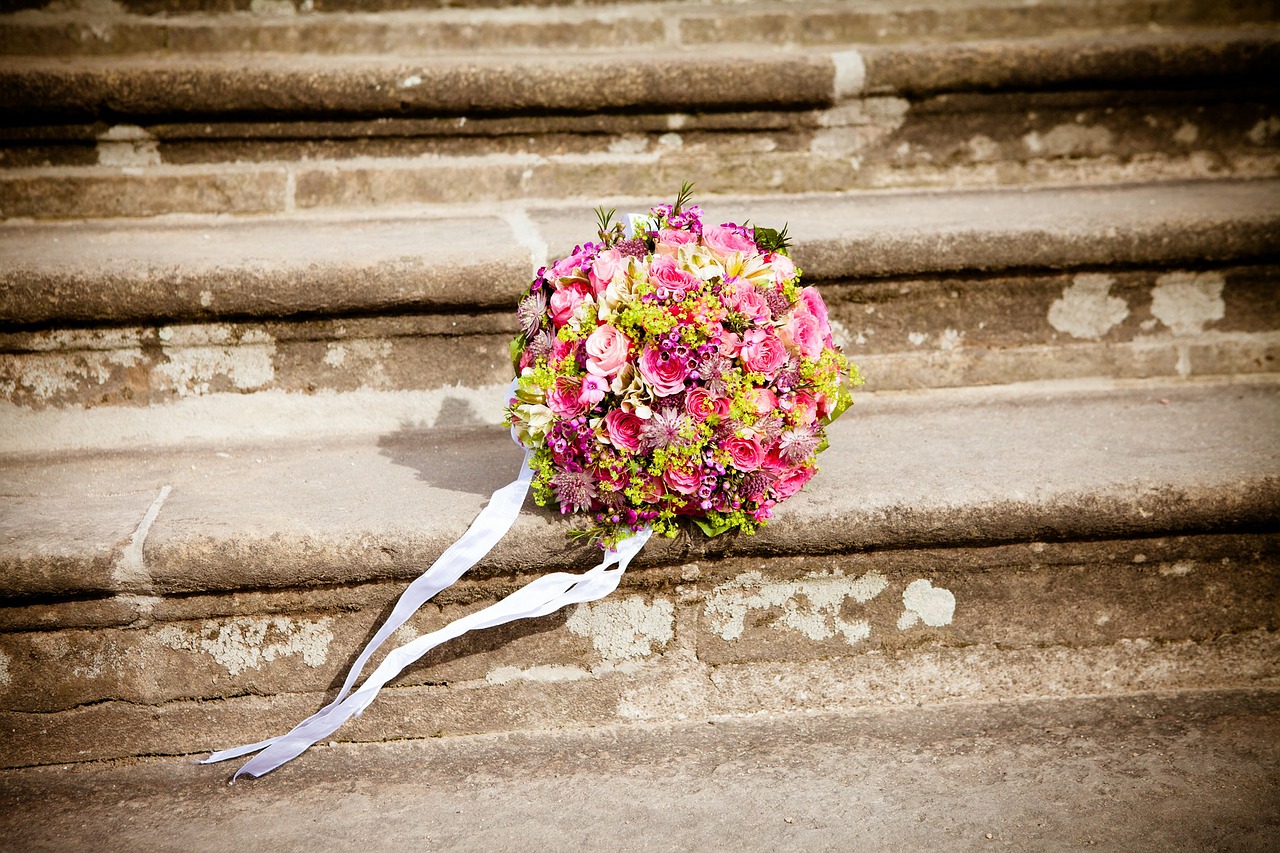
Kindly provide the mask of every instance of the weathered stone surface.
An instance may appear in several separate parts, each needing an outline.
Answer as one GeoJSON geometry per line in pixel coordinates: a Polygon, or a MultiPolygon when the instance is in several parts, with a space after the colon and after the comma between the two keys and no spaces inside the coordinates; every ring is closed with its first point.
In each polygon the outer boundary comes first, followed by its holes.
{"type": "Polygon", "coordinates": [[[9,771],[0,786],[0,828],[38,850],[79,847],[91,834],[103,850],[148,850],[160,837],[183,849],[234,851],[252,843],[284,849],[304,847],[321,834],[334,848],[404,847],[483,851],[524,847],[555,848],[567,837],[591,849],[734,849],[753,853],[785,846],[808,849],[1098,846],[1155,853],[1179,847],[1265,849],[1276,832],[1277,703],[1273,692],[1229,691],[888,709],[676,723],[318,748],[258,783],[222,784],[233,770],[174,758],[9,771]]]}
{"type": "MultiPolygon", "coordinates": [[[[334,741],[366,742],[476,733],[514,733],[618,723],[665,723],[733,715],[840,711],[963,701],[1008,702],[1087,695],[1122,696],[1140,691],[1251,689],[1274,687],[1280,674],[1275,633],[1255,632],[1196,642],[1126,641],[1109,646],[1076,648],[1058,646],[1009,650],[987,645],[964,648],[931,647],[806,662],[727,664],[711,668],[671,653],[638,668],[610,670],[574,680],[520,680],[506,683],[387,688],[363,716],[352,720],[335,734],[334,741]]],[[[269,697],[243,696],[212,702],[174,702],[153,706],[109,701],[48,715],[0,711],[0,729],[8,746],[2,757],[5,768],[139,756],[204,753],[282,733],[322,705],[326,698],[318,693],[292,693],[269,697]]]]}
{"type": "Polygon", "coordinates": [[[0,276],[0,321],[12,324],[45,324],[53,321],[96,322],[162,318],[168,320],[304,315],[325,316],[420,308],[509,306],[518,287],[528,282],[530,249],[518,243],[507,224],[496,217],[445,219],[367,219],[303,222],[280,220],[245,222],[212,221],[195,225],[76,225],[6,228],[0,236],[6,262],[0,276]]]}
{"type": "MultiPolygon", "coordinates": [[[[780,507],[776,521],[755,537],[651,543],[640,559],[643,566],[724,554],[788,554],[1261,529],[1277,524],[1276,433],[1258,427],[1277,418],[1274,382],[1079,387],[1069,394],[1037,388],[948,391],[921,395],[863,395],[861,404],[834,426],[822,473],[805,492],[780,507]]],[[[502,429],[420,431],[403,428],[388,434],[322,441],[6,461],[4,479],[15,493],[34,495],[42,507],[60,501],[70,516],[88,481],[96,494],[157,494],[171,486],[142,549],[143,564],[153,592],[164,593],[345,583],[414,576],[459,535],[493,490],[512,478],[519,459],[502,429]]],[[[565,548],[563,534],[570,524],[548,509],[523,513],[511,533],[476,570],[480,579],[525,568],[592,564],[590,548],[565,548]]],[[[34,502],[9,509],[11,530],[20,531],[4,560],[8,596],[61,594],[63,558],[29,559],[63,537],[34,502]]],[[[87,563],[98,546],[85,543],[87,563]]]]}
{"type": "MultiPolygon", "coordinates": [[[[1123,262],[1137,265],[1269,256],[1274,250],[1280,203],[1275,180],[1116,187],[1085,187],[939,193],[869,194],[788,199],[716,200],[706,202],[707,219],[787,224],[796,238],[794,255],[806,274],[816,280],[910,275],[923,273],[1020,268],[1065,268],[1123,262]]],[[[589,226],[587,214],[534,208],[531,215],[545,237],[552,257],[566,254],[589,226]]]]}
{"type": "Polygon", "coordinates": [[[932,45],[866,47],[863,58],[866,66],[865,92],[912,95],[961,91],[1034,90],[1052,88],[1133,88],[1176,85],[1179,81],[1252,83],[1259,79],[1273,79],[1280,64],[1280,44],[1271,30],[1233,32],[1207,30],[1184,33],[1149,33],[1069,39],[1037,39],[932,45]]]}
{"type": "Polygon", "coordinates": [[[140,217],[179,211],[200,214],[255,214],[284,212],[287,178],[284,168],[219,170],[193,174],[191,170],[160,170],[131,174],[124,170],[113,170],[109,173],[54,170],[6,175],[0,185],[0,214],[7,218],[140,217]]]}
{"type": "Polygon", "coordinates": [[[718,55],[665,52],[629,56],[474,59],[433,59],[423,62],[403,58],[325,57],[296,56],[285,59],[216,58],[103,60],[89,57],[72,64],[22,58],[9,61],[0,72],[0,106],[18,120],[40,115],[41,120],[80,120],[108,115],[120,119],[223,115],[248,118],[331,115],[453,115],[537,111],[580,112],[621,109],[814,106],[832,102],[832,65],[827,57],[769,53],[742,60],[736,51],[720,51],[718,55]]]}
{"type": "MultiPolygon", "coordinates": [[[[1046,544],[767,560],[737,559],[634,573],[616,595],[556,615],[467,635],[434,651],[396,680],[397,686],[459,684],[478,690],[510,684],[576,682],[643,668],[682,648],[702,665],[797,661],[988,645],[1005,650],[1110,646],[1127,641],[1203,642],[1219,636],[1280,629],[1280,559],[1274,538],[1224,536],[1067,545],[1046,544]]],[[[383,584],[355,589],[252,594],[261,610],[238,595],[146,600],[146,614],[129,625],[88,630],[44,622],[36,631],[0,632],[0,653],[9,682],[0,687],[0,710],[49,713],[106,700],[151,704],[244,695],[270,695],[339,684],[365,641],[389,611],[400,585],[383,584]]],[[[481,598],[463,605],[433,602],[396,632],[388,649],[436,629],[513,591],[524,579],[468,583],[450,597],[481,598]]]]}
{"type": "Polygon", "coordinates": [[[461,2],[400,3],[359,3],[344,9],[365,14],[327,14],[345,6],[314,2],[299,15],[291,2],[283,15],[240,3],[251,15],[222,14],[238,5],[230,2],[164,4],[163,15],[122,14],[126,10],[147,13],[146,4],[124,3],[109,9],[55,10],[14,16],[0,24],[0,49],[11,55],[120,55],[136,53],[257,52],[383,55],[438,51],[606,49],[615,50],[675,44],[691,46],[731,43],[817,45],[1077,34],[1094,28],[1118,31],[1149,26],[1226,25],[1274,21],[1274,3],[1233,3],[1229,9],[1194,2],[1076,2],[1029,6],[997,0],[904,8],[888,3],[861,4],[856,8],[802,5],[780,11],[774,3],[735,3],[731,14],[715,3],[668,3],[662,16],[668,27],[656,27],[651,4],[588,4],[461,2]],[[565,6],[528,14],[527,6],[565,6]],[[205,15],[174,14],[199,10],[205,15]]]}

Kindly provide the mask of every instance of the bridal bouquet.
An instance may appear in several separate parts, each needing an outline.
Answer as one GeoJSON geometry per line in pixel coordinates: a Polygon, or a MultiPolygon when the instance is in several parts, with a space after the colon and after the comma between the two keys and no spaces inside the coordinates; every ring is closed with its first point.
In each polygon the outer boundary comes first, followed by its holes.
{"type": "Polygon", "coordinates": [[[787,232],[730,223],[705,225],[686,184],[675,202],[614,224],[612,211],[599,210],[599,242],[588,242],[537,274],[517,311],[522,333],[511,343],[517,385],[506,410],[509,426],[532,455],[534,499],[541,505],[558,504],[562,513],[590,513],[591,523],[577,533],[608,546],[642,527],[675,536],[680,518],[689,518],[710,536],[737,528],[750,535],[769,518],[775,505],[799,491],[817,470],[816,455],[826,447],[825,427],[846,409],[861,377],[833,343],[826,306],[815,287],[800,287],[800,273],[788,255],[787,232]]]}
{"type": "Polygon", "coordinates": [[[471,525],[404,593],[355,661],[335,699],[284,734],[211,754],[206,764],[257,753],[234,774],[260,776],[295,758],[367,708],[387,683],[433,648],[462,634],[598,600],[615,590],[630,563],[655,531],[674,536],[685,517],[713,536],[735,528],[751,534],[769,518],[775,505],[800,490],[816,471],[816,455],[826,446],[824,428],[851,403],[850,389],[862,380],[833,342],[825,304],[814,287],[801,287],[783,232],[737,224],[705,225],[686,184],[675,202],[614,224],[612,211],[599,211],[599,243],[587,243],[537,275],[517,311],[522,331],[511,346],[517,377],[506,411],[508,423],[525,450],[515,481],[497,490],[471,525]],[[530,489],[539,504],[557,503],[563,513],[591,513],[591,522],[581,533],[606,549],[602,562],[583,574],[551,571],[500,600],[391,650],[357,689],[356,682],[376,651],[425,603],[479,562],[511,528],[530,489]]]}

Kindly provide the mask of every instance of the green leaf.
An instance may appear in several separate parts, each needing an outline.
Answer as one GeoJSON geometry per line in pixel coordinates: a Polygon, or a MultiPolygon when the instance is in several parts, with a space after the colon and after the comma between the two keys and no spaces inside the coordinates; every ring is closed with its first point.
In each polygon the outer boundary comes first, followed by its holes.
{"type": "Polygon", "coordinates": [[[693,518],[694,523],[709,537],[714,537],[730,530],[734,525],[729,522],[725,522],[713,523],[706,519],[700,518],[693,518]]]}
{"type": "Polygon", "coordinates": [[[784,224],[783,228],[780,232],[776,230],[757,226],[754,230],[755,242],[762,251],[769,252],[775,252],[787,255],[790,247],[790,238],[788,232],[788,224],[784,224]]]}
{"type": "Polygon", "coordinates": [[[509,344],[509,349],[513,370],[516,375],[520,373],[519,365],[521,357],[525,348],[525,341],[523,335],[519,335],[511,340],[509,344]]]}
{"type": "Polygon", "coordinates": [[[692,190],[695,184],[692,182],[682,182],[681,188],[674,205],[672,212],[673,214],[680,213],[685,205],[692,200],[692,190]]]}
{"type": "Polygon", "coordinates": [[[839,391],[836,404],[828,416],[823,422],[824,426],[832,423],[852,405],[854,401],[852,393],[848,386],[842,382],[839,387],[839,391]]]}

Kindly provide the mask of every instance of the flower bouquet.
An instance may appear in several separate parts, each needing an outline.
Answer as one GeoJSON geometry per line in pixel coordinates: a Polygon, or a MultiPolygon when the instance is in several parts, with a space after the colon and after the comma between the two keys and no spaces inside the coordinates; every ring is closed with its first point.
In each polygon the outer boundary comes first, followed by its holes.
{"type": "Polygon", "coordinates": [[[526,451],[516,480],[496,491],[466,532],[408,587],[355,662],[333,701],[280,736],[211,754],[206,764],[258,753],[234,774],[261,776],[297,756],[369,706],[383,686],[434,647],[469,631],[548,614],[569,605],[598,600],[616,589],[628,565],[654,532],[675,536],[685,518],[712,536],[735,529],[751,534],[769,518],[775,506],[801,489],[816,471],[816,455],[826,446],[825,427],[849,406],[859,375],[834,345],[825,304],[815,288],[803,286],[788,253],[786,232],[738,224],[705,225],[686,184],[675,201],[614,223],[612,211],[599,210],[598,238],[539,272],[517,310],[522,333],[511,343],[516,379],[506,410],[508,424],[526,451]],[[590,523],[577,533],[607,550],[601,563],[583,574],[552,571],[502,599],[390,651],[358,688],[355,683],[375,652],[428,600],[469,571],[511,529],[530,488],[539,504],[557,503],[562,513],[590,513],[590,523]]]}
{"type": "Polygon", "coordinates": [[[562,513],[590,512],[591,524],[575,533],[608,546],[644,526],[672,537],[685,517],[712,536],[734,529],[750,535],[769,518],[775,505],[799,491],[817,470],[816,455],[826,446],[825,427],[845,410],[861,377],[833,343],[826,306],[815,287],[800,287],[800,273],[789,257],[786,231],[735,224],[703,224],[701,208],[689,204],[691,185],[685,184],[676,200],[614,224],[614,211],[597,210],[599,242],[588,242],[538,273],[517,311],[522,331],[510,347],[518,377],[506,416],[519,442],[532,451],[533,493],[539,505],[558,504],[562,513]]]}

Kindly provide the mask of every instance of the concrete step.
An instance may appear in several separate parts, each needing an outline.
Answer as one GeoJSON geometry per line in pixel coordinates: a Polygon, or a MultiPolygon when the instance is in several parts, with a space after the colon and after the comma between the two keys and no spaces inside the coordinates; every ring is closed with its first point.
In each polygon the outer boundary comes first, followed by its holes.
{"type": "Polygon", "coordinates": [[[1278,711],[1275,692],[1228,691],[878,709],[808,716],[774,714],[672,723],[317,748],[263,780],[224,785],[228,769],[170,758],[9,771],[0,776],[0,829],[28,850],[67,850],[92,842],[96,849],[238,851],[249,847],[301,849],[321,834],[333,850],[430,849],[481,851],[562,848],[620,851],[686,850],[1031,849],[1085,848],[1161,853],[1171,849],[1267,850],[1276,834],[1278,711]]]}
{"type": "MultiPolygon", "coordinates": [[[[193,439],[252,438],[263,422],[282,417],[307,432],[324,419],[349,426],[362,423],[361,410],[374,405],[422,427],[498,422],[501,394],[511,376],[506,343],[515,330],[512,306],[534,268],[569,251],[592,227],[586,207],[542,204],[523,208],[403,208],[396,217],[328,217],[10,226],[0,230],[0,317],[9,329],[0,334],[0,449],[10,452],[182,444],[193,439]]],[[[1127,378],[1226,375],[1275,371],[1280,322],[1272,296],[1280,195],[1273,181],[1050,190],[707,199],[710,217],[791,225],[797,262],[824,291],[842,344],[876,390],[1103,377],[1127,378]]],[[[610,201],[622,210],[647,208],[653,197],[610,201]]]]}
{"type": "Polygon", "coordinates": [[[9,126],[0,132],[0,214],[7,218],[127,217],[180,213],[256,214],[404,204],[655,195],[687,178],[713,193],[800,193],[888,187],[1158,181],[1212,177],[1266,177],[1280,174],[1273,80],[1280,51],[1272,28],[848,48],[822,54],[720,47],[709,50],[560,56],[395,58],[288,56],[173,59],[15,59],[0,70],[0,100],[9,126]]]}
{"type": "Polygon", "coordinates": [[[965,0],[941,4],[907,5],[882,1],[852,5],[836,2],[790,3],[737,2],[732,4],[704,2],[570,4],[449,4],[450,8],[356,9],[321,11],[314,2],[305,14],[227,12],[230,4],[184,13],[171,3],[162,15],[129,8],[129,4],[82,8],[55,7],[0,16],[0,54],[58,56],[250,52],[348,54],[406,54],[523,49],[615,51],[621,49],[701,48],[726,42],[805,47],[857,43],[930,42],[1193,27],[1274,23],[1277,9],[1275,2],[1216,4],[1161,0],[1085,0],[1031,5],[1005,0],[965,0]]]}
{"type": "MultiPolygon", "coordinates": [[[[648,545],[618,594],[570,613],[467,637],[410,670],[342,739],[367,740],[769,711],[849,709],[868,705],[1263,685],[1277,679],[1277,508],[1280,504],[1280,447],[1275,430],[1280,387],[1271,379],[1243,382],[1028,387],[911,394],[869,394],[834,430],[821,475],[756,538],[662,540],[648,545]]],[[[491,491],[514,475],[519,454],[497,430],[473,429],[448,436],[394,428],[366,438],[7,460],[0,566],[7,606],[0,610],[1,730],[9,733],[6,766],[197,751],[216,736],[234,742],[259,740],[316,709],[401,588],[460,534],[491,491]]],[[[566,546],[567,520],[530,507],[490,557],[400,632],[402,641],[503,596],[533,573],[591,564],[591,549],[566,546]]]]}

